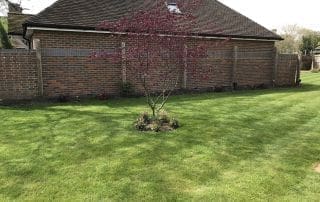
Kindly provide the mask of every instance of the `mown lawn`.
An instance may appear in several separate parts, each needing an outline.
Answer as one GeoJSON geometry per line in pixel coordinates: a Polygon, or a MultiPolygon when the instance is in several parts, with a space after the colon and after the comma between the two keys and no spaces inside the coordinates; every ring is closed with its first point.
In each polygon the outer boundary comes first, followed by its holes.
{"type": "Polygon", "coordinates": [[[198,201],[221,200],[254,201],[259,200],[282,201],[316,201],[320,199],[320,174],[314,171],[315,164],[320,163],[320,74],[303,73],[304,86],[300,88],[252,91],[229,93],[193,95],[172,97],[167,107],[170,112],[182,122],[182,128],[174,132],[154,134],[136,132],[132,125],[133,120],[145,109],[144,99],[130,99],[62,104],[37,104],[32,106],[0,107],[0,200],[18,200],[39,201],[48,200],[65,201],[102,200],[159,201],[194,200],[198,201]]]}

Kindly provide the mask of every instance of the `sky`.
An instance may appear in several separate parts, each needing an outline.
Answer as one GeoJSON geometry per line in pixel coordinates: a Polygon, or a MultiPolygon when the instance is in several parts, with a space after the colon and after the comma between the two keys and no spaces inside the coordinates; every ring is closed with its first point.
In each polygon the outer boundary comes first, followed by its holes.
{"type": "MultiPolygon", "coordinates": [[[[269,29],[274,29],[281,30],[282,27],[286,25],[291,25],[295,24],[303,27],[315,30],[320,31],[320,0],[305,0],[303,1],[293,0],[228,0],[220,0],[221,2],[246,16],[258,23],[269,29]]],[[[23,7],[29,9],[24,12],[29,13],[35,14],[39,12],[48,6],[55,2],[55,0],[22,0],[23,4],[22,3],[23,7]]],[[[12,2],[17,2],[20,0],[12,0],[12,2]]]]}

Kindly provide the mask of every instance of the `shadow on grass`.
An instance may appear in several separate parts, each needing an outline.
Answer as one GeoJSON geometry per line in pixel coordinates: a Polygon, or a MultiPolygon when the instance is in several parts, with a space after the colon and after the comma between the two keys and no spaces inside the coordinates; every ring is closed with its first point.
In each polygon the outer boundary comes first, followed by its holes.
{"type": "MultiPolygon", "coordinates": [[[[18,149],[7,157],[1,160],[6,177],[14,177],[16,181],[0,189],[14,200],[25,193],[24,185],[31,181],[45,181],[50,177],[60,177],[62,181],[67,169],[80,169],[83,181],[90,174],[96,176],[116,191],[118,199],[127,199],[135,196],[139,189],[139,183],[149,183],[148,187],[152,193],[166,194],[166,199],[176,200],[182,190],[191,189],[198,186],[207,184],[212,181],[221,181],[223,173],[229,170],[236,171],[240,162],[247,161],[254,161],[269,152],[267,146],[275,145],[275,149],[284,149],[288,143],[298,138],[300,134],[294,132],[309,121],[318,116],[318,112],[311,109],[307,111],[292,109],[291,103],[285,103],[271,108],[265,106],[267,102],[255,103],[254,109],[248,110],[248,105],[241,105],[248,98],[271,94],[282,94],[289,97],[294,93],[301,93],[319,91],[320,86],[307,84],[300,88],[274,89],[251,91],[241,91],[233,93],[213,93],[173,96],[168,104],[179,116],[184,124],[182,128],[174,132],[166,134],[140,133],[133,128],[132,122],[145,106],[144,98],[103,101],[89,101],[78,103],[36,103],[30,106],[5,106],[0,108],[9,111],[7,120],[3,120],[3,134],[1,138],[1,143],[18,149]],[[229,103],[208,107],[212,102],[202,106],[203,110],[196,110],[197,104],[207,100],[230,98],[241,98],[241,103],[229,103]],[[114,184],[126,178],[131,180],[118,187],[114,184]],[[90,166],[95,167],[103,167],[102,171],[93,171],[90,166]],[[185,108],[191,103],[181,103],[185,101],[195,101],[189,108],[185,108]],[[24,119],[14,118],[16,114],[24,119]],[[175,104],[180,108],[175,110],[175,104]]],[[[301,159],[306,158],[301,148],[297,148],[295,159],[301,159]]],[[[307,173],[303,172],[298,174],[302,177],[307,173]]],[[[316,153],[314,148],[309,151],[316,153]]]]}
{"type": "MultiPolygon", "coordinates": [[[[297,93],[303,93],[307,92],[320,91],[320,85],[310,84],[303,84],[302,87],[276,88],[271,89],[249,90],[242,90],[233,92],[211,93],[191,93],[183,95],[175,95],[170,98],[169,102],[184,101],[201,100],[216,99],[232,97],[256,97],[271,94],[284,94],[296,92],[297,93]]],[[[145,100],[144,96],[139,98],[119,98],[111,99],[107,101],[100,101],[92,99],[85,99],[79,102],[58,103],[56,102],[35,102],[37,101],[23,103],[19,104],[14,104],[6,103],[6,105],[0,105],[0,109],[10,109],[17,110],[15,109],[24,110],[44,110],[48,107],[61,106],[98,106],[106,106],[110,108],[119,108],[128,107],[126,108],[141,106],[145,106],[145,100]]]]}

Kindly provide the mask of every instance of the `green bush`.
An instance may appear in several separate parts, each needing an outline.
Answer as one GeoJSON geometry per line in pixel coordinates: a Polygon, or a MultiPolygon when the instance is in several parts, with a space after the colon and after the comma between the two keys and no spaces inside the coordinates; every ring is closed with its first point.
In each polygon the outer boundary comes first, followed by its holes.
{"type": "Polygon", "coordinates": [[[170,125],[173,129],[176,129],[180,127],[180,125],[178,121],[179,120],[177,120],[173,118],[172,120],[171,118],[170,125]]]}
{"type": "Polygon", "coordinates": [[[134,95],[135,93],[133,85],[129,82],[122,82],[120,85],[120,93],[122,97],[130,97],[134,95]]]}
{"type": "Polygon", "coordinates": [[[175,119],[170,119],[169,115],[165,112],[164,111],[160,113],[159,114],[157,117],[153,117],[147,113],[146,112],[140,115],[134,124],[135,128],[140,131],[152,131],[156,132],[165,131],[169,131],[174,130],[180,127],[179,122],[175,119]]]}
{"type": "Polygon", "coordinates": [[[7,49],[11,49],[13,48],[11,44],[6,31],[1,21],[0,23],[0,44],[2,48],[7,49]]]}
{"type": "Polygon", "coordinates": [[[145,131],[147,130],[147,126],[150,124],[151,120],[151,119],[148,113],[146,112],[144,112],[144,113],[140,115],[135,123],[135,127],[136,129],[141,131],[145,131]]]}
{"type": "Polygon", "coordinates": [[[144,119],[138,119],[135,124],[135,128],[140,131],[146,131],[147,130],[147,126],[149,126],[142,120],[144,119]]]}
{"type": "Polygon", "coordinates": [[[167,112],[163,111],[159,113],[158,117],[159,121],[163,124],[167,124],[170,123],[170,118],[167,112]]]}
{"type": "Polygon", "coordinates": [[[147,129],[151,131],[158,132],[161,130],[161,126],[159,122],[155,121],[153,122],[147,126],[147,129]]]}

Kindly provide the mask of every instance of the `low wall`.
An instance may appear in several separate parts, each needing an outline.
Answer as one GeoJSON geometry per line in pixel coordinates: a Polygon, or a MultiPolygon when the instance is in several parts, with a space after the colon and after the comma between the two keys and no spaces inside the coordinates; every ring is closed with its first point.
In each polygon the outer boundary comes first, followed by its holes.
{"type": "Polygon", "coordinates": [[[278,62],[277,71],[276,85],[281,86],[292,86],[296,84],[296,78],[297,70],[299,66],[299,62],[298,55],[286,54],[279,54],[278,62]]]}
{"type": "MultiPolygon", "coordinates": [[[[137,93],[141,93],[141,85],[139,88],[139,80],[136,72],[132,72],[129,67],[124,71],[122,64],[127,63],[113,63],[109,62],[105,59],[91,59],[92,50],[88,49],[64,48],[45,48],[37,52],[41,53],[42,69],[41,79],[39,80],[37,53],[34,51],[22,50],[0,50],[0,99],[31,99],[36,97],[41,94],[40,90],[43,89],[43,96],[46,98],[52,98],[62,96],[92,96],[100,94],[113,95],[119,95],[120,91],[120,84],[124,78],[134,85],[137,93]]],[[[295,86],[299,64],[297,55],[287,55],[281,54],[276,57],[274,50],[270,48],[252,51],[250,48],[240,48],[235,52],[234,46],[224,50],[215,49],[209,51],[208,58],[202,60],[194,71],[184,73],[184,67],[189,64],[182,61],[179,74],[183,75],[177,86],[177,90],[185,88],[188,90],[206,90],[231,89],[235,85],[239,88],[250,88],[278,86],[295,86]]],[[[157,69],[154,73],[155,80],[152,85],[156,91],[158,87],[157,81],[163,78],[162,69],[157,69]]],[[[116,48],[118,44],[111,44],[110,49],[116,48]]]]}
{"type": "Polygon", "coordinates": [[[108,60],[101,58],[90,58],[90,54],[94,51],[89,49],[83,49],[53,48],[51,49],[43,49],[42,52],[43,86],[44,92],[44,97],[51,97],[68,96],[72,97],[79,96],[93,96],[101,94],[116,95],[119,93],[119,88],[121,80],[121,65],[117,62],[109,62],[108,60]]]}
{"type": "Polygon", "coordinates": [[[302,70],[311,70],[312,66],[312,56],[304,55],[302,57],[302,70]]]}
{"type": "Polygon", "coordinates": [[[35,51],[21,50],[18,49],[14,50],[6,50],[0,49],[0,99],[31,99],[37,96],[38,91],[37,82],[37,66],[36,53],[35,51]]]}

